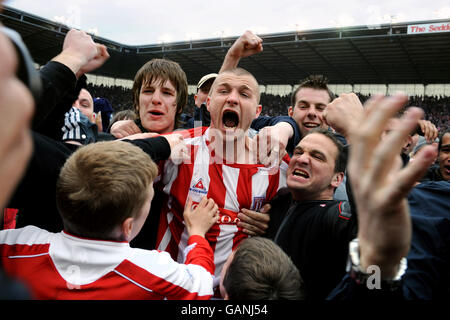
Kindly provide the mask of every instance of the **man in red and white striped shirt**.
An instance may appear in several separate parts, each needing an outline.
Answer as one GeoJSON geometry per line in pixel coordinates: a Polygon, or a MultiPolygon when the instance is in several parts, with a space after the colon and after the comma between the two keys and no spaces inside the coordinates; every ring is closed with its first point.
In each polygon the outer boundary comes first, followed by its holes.
{"type": "Polygon", "coordinates": [[[167,251],[179,262],[185,261],[184,250],[187,246],[188,234],[183,221],[183,209],[190,197],[195,205],[205,196],[214,199],[220,209],[220,220],[207,232],[206,237],[214,251],[214,261],[216,268],[214,285],[218,285],[222,267],[234,248],[247,236],[237,224],[240,220],[238,216],[242,209],[249,209],[257,211],[274,196],[279,188],[286,186],[285,180],[287,165],[285,161],[265,166],[259,163],[257,148],[249,137],[248,132],[251,123],[261,112],[258,83],[254,77],[244,69],[238,68],[220,73],[213,84],[207,102],[207,108],[211,115],[211,127],[199,127],[186,131],[184,141],[188,147],[187,157],[180,162],[169,160],[161,165],[159,185],[167,196],[167,200],[162,209],[157,240],[157,249],[167,251]]]}

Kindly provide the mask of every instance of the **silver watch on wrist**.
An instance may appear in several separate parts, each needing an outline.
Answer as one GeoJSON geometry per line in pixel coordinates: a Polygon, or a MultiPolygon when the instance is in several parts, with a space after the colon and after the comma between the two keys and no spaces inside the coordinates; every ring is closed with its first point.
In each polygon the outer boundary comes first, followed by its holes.
{"type": "Polygon", "coordinates": [[[359,285],[365,285],[369,289],[380,289],[384,290],[393,291],[397,289],[400,285],[402,277],[406,271],[407,267],[407,258],[402,258],[400,262],[399,269],[397,273],[394,278],[390,279],[380,279],[379,287],[373,285],[369,285],[368,282],[369,278],[374,277],[374,273],[368,273],[368,270],[363,270],[360,263],[360,256],[359,243],[358,238],[356,238],[350,242],[349,247],[349,256],[347,268],[347,272],[349,272],[350,277],[359,285]]]}

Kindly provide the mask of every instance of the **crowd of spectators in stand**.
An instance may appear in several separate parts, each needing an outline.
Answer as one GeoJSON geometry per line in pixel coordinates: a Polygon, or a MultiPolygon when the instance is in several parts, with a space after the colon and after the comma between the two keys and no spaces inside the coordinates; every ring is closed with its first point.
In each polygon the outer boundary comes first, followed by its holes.
{"type": "Polygon", "coordinates": [[[115,86],[95,85],[88,83],[87,88],[86,88],[91,94],[93,98],[104,98],[108,99],[111,104],[116,112],[128,109],[132,109],[132,104],[133,98],[131,89],[120,86],[115,86]]]}
{"type": "Polygon", "coordinates": [[[410,98],[411,105],[415,105],[424,109],[425,113],[426,120],[430,121],[442,132],[449,128],[450,128],[450,97],[438,96],[427,96],[423,97],[415,96],[410,98]]]}
{"type": "MultiPolygon", "coordinates": [[[[425,110],[425,119],[430,121],[437,127],[440,132],[445,130],[450,127],[450,97],[440,96],[411,96],[407,107],[412,106],[416,106],[425,110]]],[[[109,99],[113,107],[115,112],[132,108],[132,98],[131,89],[125,88],[121,86],[109,86],[88,84],[88,89],[92,94],[93,97],[101,97],[109,99]]],[[[290,95],[283,96],[261,93],[261,97],[260,101],[263,107],[261,115],[268,116],[287,115],[287,111],[290,104],[290,95]]],[[[193,114],[194,98],[194,94],[190,94],[188,98],[188,103],[184,111],[186,114],[193,114]]],[[[370,96],[368,95],[357,94],[363,104],[370,96]]]]}
{"type": "MultiPolygon", "coordinates": [[[[444,96],[409,96],[409,103],[405,106],[405,110],[407,107],[414,106],[419,107],[423,109],[425,114],[425,120],[431,121],[437,128],[439,132],[443,132],[450,127],[450,97],[444,96]]],[[[370,96],[366,95],[358,94],[358,96],[363,104],[370,96]]]]}

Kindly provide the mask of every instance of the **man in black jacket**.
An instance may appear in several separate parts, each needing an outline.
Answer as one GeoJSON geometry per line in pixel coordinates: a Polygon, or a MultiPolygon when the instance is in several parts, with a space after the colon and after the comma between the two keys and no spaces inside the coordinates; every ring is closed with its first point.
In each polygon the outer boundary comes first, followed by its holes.
{"type": "Polygon", "coordinates": [[[345,268],[349,242],[356,236],[357,224],[356,216],[352,212],[350,203],[346,201],[338,201],[333,199],[335,189],[342,183],[346,164],[346,153],[341,143],[329,131],[322,129],[316,129],[307,134],[296,147],[290,162],[286,177],[288,188],[280,191],[277,196],[271,203],[271,217],[267,236],[275,241],[291,258],[301,273],[304,282],[307,299],[324,299],[328,294],[340,281],[345,274],[345,268]]]}

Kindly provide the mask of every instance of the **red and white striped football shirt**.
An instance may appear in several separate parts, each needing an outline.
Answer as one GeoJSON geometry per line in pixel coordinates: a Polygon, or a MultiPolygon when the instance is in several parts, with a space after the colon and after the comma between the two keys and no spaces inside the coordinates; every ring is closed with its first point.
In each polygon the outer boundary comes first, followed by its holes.
{"type": "Polygon", "coordinates": [[[81,238],[63,232],[51,233],[33,226],[28,226],[23,228],[0,231],[0,263],[7,274],[22,281],[29,289],[33,299],[58,300],[102,300],[181,299],[210,299],[213,294],[213,254],[206,240],[200,236],[192,236],[189,240],[186,252],[187,257],[186,264],[180,264],[174,261],[167,252],[161,252],[131,248],[127,242],[106,241],[81,238]]]}
{"type": "Polygon", "coordinates": [[[189,196],[196,205],[205,196],[214,199],[220,210],[220,221],[210,229],[206,236],[214,252],[215,272],[215,285],[219,284],[219,278],[223,265],[230,254],[241,241],[248,236],[237,225],[238,219],[237,214],[244,208],[259,211],[263,205],[273,198],[279,189],[286,186],[286,172],[288,165],[289,157],[284,158],[280,166],[276,168],[267,168],[262,165],[216,163],[214,159],[214,153],[209,146],[210,129],[206,126],[185,131],[191,136],[184,139],[190,150],[190,159],[180,164],[176,164],[169,160],[162,163],[160,179],[156,185],[162,188],[168,196],[168,200],[163,206],[161,214],[157,240],[157,249],[169,252],[174,260],[184,262],[183,250],[187,245],[188,234],[183,221],[183,212],[189,196]]]}

